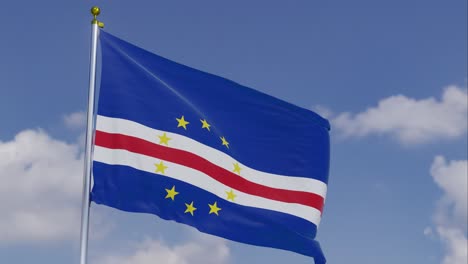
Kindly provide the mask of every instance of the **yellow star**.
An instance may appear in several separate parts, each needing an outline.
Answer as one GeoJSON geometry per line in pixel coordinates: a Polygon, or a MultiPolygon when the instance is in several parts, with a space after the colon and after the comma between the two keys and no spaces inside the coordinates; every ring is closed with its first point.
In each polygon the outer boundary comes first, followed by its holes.
{"type": "Polygon", "coordinates": [[[226,137],[220,137],[220,138],[222,141],[222,145],[226,146],[229,150],[229,142],[224,138],[226,137]]]}
{"type": "Polygon", "coordinates": [[[222,208],[217,207],[217,203],[216,201],[213,205],[209,204],[208,204],[210,208],[210,210],[209,214],[212,214],[213,213],[217,215],[218,216],[219,216],[218,211],[222,210],[220,209],[222,208]]]}
{"type": "Polygon", "coordinates": [[[197,208],[194,207],[193,202],[192,200],[191,204],[189,204],[185,203],[185,204],[187,208],[184,213],[190,213],[193,217],[194,213],[194,212],[197,208]]]}
{"type": "Polygon", "coordinates": [[[234,203],[234,198],[235,200],[236,196],[233,191],[232,188],[229,192],[227,191],[226,190],[227,198],[228,200],[232,200],[234,203]]]}
{"type": "Polygon", "coordinates": [[[179,193],[175,191],[175,186],[173,186],[172,189],[168,190],[170,189],[165,189],[167,193],[166,197],[164,198],[166,199],[170,198],[174,201],[176,195],[179,194],[179,193]]]}
{"type": "Polygon", "coordinates": [[[160,139],[159,144],[166,144],[164,145],[168,146],[168,141],[172,139],[168,137],[167,136],[165,132],[162,136],[158,136],[160,139]]]}
{"type": "Polygon", "coordinates": [[[241,166],[240,168],[239,163],[235,162],[237,163],[232,164],[234,165],[234,169],[233,172],[238,173],[240,176],[241,166]]]}
{"type": "Polygon", "coordinates": [[[154,165],[156,166],[156,171],[155,171],[156,173],[161,172],[163,174],[165,173],[165,169],[169,168],[166,166],[164,166],[163,161],[159,161],[161,162],[158,164],[155,163],[154,165]]]}
{"type": "Polygon", "coordinates": [[[205,119],[201,120],[200,118],[200,120],[202,123],[202,129],[205,128],[209,131],[210,131],[210,126],[211,126],[205,119]]]}
{"type": "Polygon", "coordinates": [[[185,120],[183,114],[181,118],[176,118],[177,122],[178,120],[178,126],[176,127],[183,127],[186,131],[187,127],[186,127],[189,123],[189,122],[185,120]]]}

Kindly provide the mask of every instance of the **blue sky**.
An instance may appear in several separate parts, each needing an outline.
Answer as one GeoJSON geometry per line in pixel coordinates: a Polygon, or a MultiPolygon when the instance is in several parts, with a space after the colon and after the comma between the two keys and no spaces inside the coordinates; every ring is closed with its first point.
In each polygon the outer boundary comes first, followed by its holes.
{"type": "MultiPolygon", "coordinates": [[[[467,2],[463,0],[443,1],[422,0],[404,1],[243,1],[227,2],[213,1],[51,1],[44,2],[6,1],[0,11],[0,32],[4,33],[0,46],[0,168],[0,263],[78,263],[83,121],[82,111],[86,110],[90,33],[90,6],[98,4],[102,9],[101,19],[106,25],[105,30],[152,52],[192,67],[224,77],[326,115],[332,123],[332,150],[329,188],[323,221],[317,236],[330,263],[434,263],[453,264],[466,263],[467,121],[467,2]]],[[[198,234],[191,229],[150,215],[129,214],[93,204],[91,214],[90,263],[146,264],[147,259],[171,264],[188,263],[311,263],[311,259],[289,252],[244,245],[198,234]]]]}

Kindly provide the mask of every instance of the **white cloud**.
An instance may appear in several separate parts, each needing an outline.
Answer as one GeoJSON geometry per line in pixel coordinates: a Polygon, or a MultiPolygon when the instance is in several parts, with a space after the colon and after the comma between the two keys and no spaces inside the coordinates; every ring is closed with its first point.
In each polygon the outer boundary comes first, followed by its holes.
{"type": "Polygon", "coordinates": [[[432,237],[431,238],[433,237],[433,232],[432,228],[428,227],[426,227],[423,232],[424,235],[428,237],[432,237]]]}
{"type": "MultiPolygon", "coordinates": [[[[431,174],[434,180],[437,184],[444,192],[444,196],[440,202],[442,207],[450,207],[451,211],[450,218],[456,220],[461,224],[465,225],[465,231],[466,229],[467,211],[468,203],[467,199],[468,171],[468,160],[453,161],[447,162],[443,156],[437,156],[434,160],[431,169],[431,174]]],[[[448,219],[440,219],[445,221],[448,219]]]]}
{"type": "Polygon", "coordinates": [[[434,215],[434,219],[436,227],[435,229],[439,237],[446,247],[446,254],[442,264],[466,264],[468,261],[468,242],[466,234],[468,230],[467,223],[468,219],[467,214],[468,199],[467,195],[468,189],[468,161],[466,160],[447,162],[445,158],[441,156],[437,156],[434,160],[430,172],[435,182],[444,192],[437,205],[434,215]]]}
{"type": "Polygon", "coordinates": [[[79,234],[80,209],[80,198],[82,182],[82,161],[78,145],[70,144],[52,138],[40,130],[27,130],[17,134],[13,140],[5,142],[0,142],[0,205],[0,243],[6,243],[30,241],[57,240],[73,237],[77,238],[79,234]]]}
{"type": "Polygon", "coordinates": [[[447,251],[442,263],[445,264],[464,264],[468,263],[467,250],[468,243],[467,242],[467,236],[460,229],[454,228],[450,228],[438,227],[437,231],[441,239],[446,246],[447,251]]]}
{"type": "Polygon", "coordinates": [[[162,242],[148,239],[145,241],[135,246],[135,251],[129,255],[117,255],[107,256],[99,259],[95,264],[151,264],[155,263],[174,264],[221,264],[228,263],[230,254],[229,248],[227,246],[225,240],[218,238],[199,235],[192,241],[179,245],[173,246],[169,246],[162,242]]]}
{"type": "Polygon", "coordinates": [[[362,112],[356,114],[348,113],[343,113],[339,115],[332,120],[333,127],[337,129],[346,136],[364,136],[372,134],[389,134],[395,136],[403,143],[420,143],[440,139],[456,138],[466,134],[467,128],[468,97],[466,88],[454,86],[449,86],[444,89],[441,99],[428,98],[419,100],[400,95],[392,96],[379,101],[377,106],[369,108],[362,112]]]}
{"type": "Polygon", "coordinates": [[[73,129],[82,129],[86,126],[87,116],[86,118],[86,113],[82,111],[78,111],[70,114],[65,115],[63,118],[64,123],[68,128],[73,129]]]}
{"type": "Polygon", "coordinates": [[[329,119],[333,117],[334,115],[333,111],[332,111],[328,108],[324,106],[320,105],[316,105],[312,107],[312,110],[316,112],[318,114],[327,119],[329,119]]]}

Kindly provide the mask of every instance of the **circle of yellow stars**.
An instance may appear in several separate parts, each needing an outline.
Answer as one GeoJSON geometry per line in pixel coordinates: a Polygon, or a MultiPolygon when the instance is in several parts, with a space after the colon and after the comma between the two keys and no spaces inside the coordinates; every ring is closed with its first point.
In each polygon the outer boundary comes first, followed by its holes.
{"type": "MultiPolygon", "coordinates": [[[[176,201],[176,196],[180,194],[177,190],[174,184],[170,189],[168,188],[165,189],[166,193],[165,198],[171,201],[176,201]]],[[[208,203],[208,209],[209,207],[208,215],[214,214],[213,215],[219,216],[222,208],[218,206],[218,202],[214,201],[212,204],[208,203]]],[[[191,203],[186,202],[184,214],[188,214],[194,217],[195,212],[198,208],[195,206],[195,202],[193,200],[189,202],[191,203]]],[[[166,171],[169,167],[164,164],[164,161],[160,160],[159,163],[154,163],[155,169],[155,173],[165,175],[166,171]]],[[[181,115],[180,118],[175,118],[177,122],[177,127],[182,129],[187,130],[189,125],[192,123],[186,120],[184,115],[181,115]]],[[[173,139],[165,132],[158,136],[160,145],[169,146],[169,142],[173,139]]],[[[234,202],[237,196],[232,188],[231,190],[225,191],[226,196],[226,200],[234,202]]],[[[211,124],[205,119],[200,119],[202,129],[206,129],[207,132],[211,132],[211,124]]],[[[238,162],[232,164],[233,168],[232,172],[241,175],[242,168],[238,162]]],[[[229,149],[229,141],[223,136],[219,136],[221,145],[229,149]]]]}

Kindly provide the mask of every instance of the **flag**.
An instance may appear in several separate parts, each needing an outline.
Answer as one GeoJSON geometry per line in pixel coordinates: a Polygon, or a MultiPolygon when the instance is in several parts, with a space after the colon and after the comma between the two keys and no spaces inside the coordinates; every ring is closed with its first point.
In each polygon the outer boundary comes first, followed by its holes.
{"type": "Polygon", "coordinates": [[[225,79],[174,62],[153,54],[101,30],[100,37],[102,60],[101,84],[99,92],[93,158],[93,174],[94,184],[91,195],[92,201],[125,211],[147,213],[194,227],[199,231],[243,243],[287,250],[313,257],[316,263],[325,263],[325,258],[315,237],[322,214],[327,187],[329,164],[329,122],[315,113],[225,79]]]}

